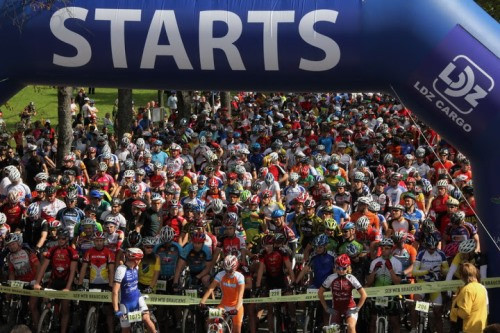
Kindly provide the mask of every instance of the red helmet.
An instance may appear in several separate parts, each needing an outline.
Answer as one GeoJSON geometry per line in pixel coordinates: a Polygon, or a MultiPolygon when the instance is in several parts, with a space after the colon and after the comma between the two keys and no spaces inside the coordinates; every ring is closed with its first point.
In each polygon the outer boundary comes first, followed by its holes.
{"type": "Polygon", "coordinates": [[[143,252],[141,249],[137,248],[128,248],[126,251],[126,257],[129,259],[134,259],[138,260],[143,258],[144,256],[143,252]]]}
{"type": "Polygon", "coordinates": [[[257,206],[260,202],[260,197],[257,195],[253,195],[250,200],[250,204],[257,204],[257,206]]]}
{"type": "Polygon", "coordinates": [[[229,255],[225,257],[223,264],[225,270],[228,271],[233,271],[233,272],[237,269],[239,264],[238,259],[236,256],[232,255],[229,255]]]}
{"type": "Polygon", "coordinates": [[[266,235],[261,239],[262,245],[270,245],[274,244],[275,239],[273,235],[269,234],[266,235]]]}
{"type": "Polygon", "coordinates": [[[306,166],[302,167],[300,171],[300,175],[303,177],[307,177],[309,174],[309,166],[306,166]]]}
{"type": "Polygon", "coordinates": [[[105,238],[105,234],[102,232],[98,231],[94,233],[93,237],[94,241],[96,239],[100,239],[104,240],[105,238]]]}
{"type": "Polygon", "coordinates": [[[382,175],[386,173],[386,169],[384,165],[380,164],[380,166],[379,164],[376,170],[377,174],[382,175]]]}
{"type": "Polygon", "coordinates": [[[216,178],[211,178],[208,182],[209,187],[216,187],[218,186],[218,182],[216,178]]]}
{"type": "Polygon", "coordinates": [[[262,193],[262,198],[267,198],[272,197],[272,192],[269,190],[264,190],[262,193]]]}
{"type": "Polygon", "coordinates": [[[345,268],[351,265],[351,261],[348,255],[346,254],[342,254],[337,258],[335,263],[336,263],[337,266],[345,268]]]}
{"type": "Polygon", "coordinates": [[[134,207],[140,209],[142,211],[144,211],[146,209],[147,205],[143,202],[139,200],[136,200],[132,202],[132,207],[134,207]]]}
{"type": "Polygon", "coordinates": [[[309,199],[304,202],[304,207],[307,208],[315,208],[316,204],[316,203],[313,199],[309,199]]]}
{"type": "Polygon", "coordinates": [[[296,202],[300,203],[304,203],[307,200],[308,196],[307,192],[303,192],[301,193],[295,198],[296,202]]]}
{"type": "Polygon", "coordinates": [[[199,232],[194,232],[191,237],[192,242],[195,243],[204,243],[206,238],[206,237],[205,233],[199,232]]]}

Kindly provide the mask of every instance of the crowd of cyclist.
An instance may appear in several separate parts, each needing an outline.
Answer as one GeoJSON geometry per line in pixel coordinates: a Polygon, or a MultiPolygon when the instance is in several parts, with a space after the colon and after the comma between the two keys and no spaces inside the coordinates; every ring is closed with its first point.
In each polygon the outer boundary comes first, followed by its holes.
{"type": "MultiPolygon", "coordinates": [[[[0,136],[0,195],[0,245],[4,280],[19,280],[31,283],[35,289],[79,290],[89,279],[89,287],[113,291],[113,304],[108,309],[108,330],[113,332],[113,311],[126,331],[129,326],[125,313],[137,309],[143,312],[148,328],[154,331],[141,293],[176,294],[188,285],[201,284],[208,290],[200,302],[202,307],[211,291],[219,286],[224,294],[220,306],[235,312],[233,332],[240,332],[244,313],[248,318],[249,332],[256,332],[259,323],[255,304],[242,304],[243,298],[265,296],[265,290],[281,289],[286,293],[304,287],[318,288],[326,325],[345,317],[349,332],[355,332],[358,313],[367,299],[363,287],[392,285],[411,280],[422,282],[457,279],[460,263],[472,262],[486,278],[486,261],[480,251],[470,161],[417,119],[393,97],[379,94],[282,94],[240,93],[232,99],[230,111],[216,103],[211,106],[201,94],[189,119],[172,115],[168,121],[152,124],[148,118],[149,106],[140,110],[130,132],[118,139],[90,121],[74,125],[73,147],[61,166],[55,163],[57,137],[49,125],[39,131],[20,126],[15,134],[16,150],[9,145],[10,135],[0,136]],[[362,297],[356,301],[351,294],[355,288],[362,297]],[[332,301],[326,301],[323,294],[332,292],[332,301]]],[[[66,333],[69,323],[69,301],[61,300],[61,331],[66,333]]],[[[29,304],[34,328],[39,320],[40,298],[30,297],[29,304]]],[[[394,307],[389,317],[393,333],[400,328],[398,309],[394,307]]],[[[273,306],[269,305],[266,319],[272,332],[273,306]]],[[[295,303],[289,303],[292,325],[296,326],[295,303]]],[[[430,295],[430,301],[441,304],[444,297],[440,293],[430,295]]],[[[442,315],[436,315],[436,331],[442,332],[442,315]]],[[[162,333],[172,329],[170,321],[160,326],[162,333]]],[[[374,331],[375,321],[371,318],[370,331],[374,331]]]]}

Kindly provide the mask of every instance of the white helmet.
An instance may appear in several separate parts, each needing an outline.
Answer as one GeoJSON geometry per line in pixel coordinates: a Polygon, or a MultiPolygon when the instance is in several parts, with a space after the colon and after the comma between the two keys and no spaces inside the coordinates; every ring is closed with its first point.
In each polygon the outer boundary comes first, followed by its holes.
{"type": "Polygon", "coordinates": [[[41,173],[36,174],[35,179],[38,181],[47,181],[49,176],[48,174],[44,172],[39,172],[41,173]]]}
{"type": "Polygon", "coordinates": [[[448,185],[449,185],[447,180],[446,179],[442,179],[438,181],[436,185],[438,187],[446,187],[447,189],[448,185]]]}
{"type": "Polygon", "coordinates": [[[144,148],[145,146],[145,140],[142,138],[138,138],[136,142],[136,146],[140,149],[144,148]]]}
{"type": "Polygon", "coordinates": [[[290,175],[290,180],[295,182],[299,180],[299,176],[296,172],[292,172],[290,175]]]}
{"type": "Polygon", "coordinates": [[[102,171],[107,171],[108,167],[108,165],[104,162],[100,162],[99,165],[99,170],[102,171]]]}
{"type": "Polygon", "coordinates": [[[0,212],[0,225],[5,224],[7,221],[6,215],[2,212],[0,212]]]}
{"type": "Polygon", "coordinates": [[[459,252],[462,253],[468,253],[473,252],[476,248],[476,241],[473,239],[467,239],[469,240],[462,241],[459,246],[459,252]]]}
{"type": "Polygon", "coordinates": [[[364,231],[368,230],[369,224],[370,226],[370,221],[368,217],[366,216],[361,216],[356,222],[356,229],[360,231],[364,231]]]}
{"type": "Polygon", "coordinates": [[[16,168],[12,168],[14,169],[11,169],[8,175],[9,180],[12,182],[16,182],[20,180],[21,176],[19,170],[16,168]]]}
{"type": "Polygon", "coordinates": [[[36,185],[35,190],[40,193],[41,192],[45,192],[45,190],[47,186],[47,184],[45,183],[40,183],[36,185]]]}
{"type": "Polygon", "coordinates": [[[135,177],[135,171],[133,170],[125,170],[123,176],[123,177],[127,178],[125,177],[135,177]]]}

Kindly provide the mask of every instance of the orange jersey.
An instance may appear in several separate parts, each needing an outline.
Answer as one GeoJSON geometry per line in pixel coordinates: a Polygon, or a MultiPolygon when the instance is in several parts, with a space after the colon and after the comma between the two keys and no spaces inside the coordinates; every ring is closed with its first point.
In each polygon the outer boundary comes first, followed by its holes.
{"type": "Polygon", "coordinates": [[[234,272],[232,276],[228,275],[225,271],[221,271],[215,276],[215,280],[219,283],[222,293],[222,297],[220,305],[229,308],[235,308],[238,302],[240,295],[240,286],[245,284],[245,280],[243,275],[238,272],[234,272]]]}
{"type": "Polygon", "coordinates": [[[369,211],[365,213],[364,214],[360,212],[355,212],[350,216],[350,220],[355,223],[360,217],[364,215],[365,216],[370,220],[370,225],[377,230],[381,229],[380,228],[380,223],[379,219],[377,215],[369,211]]]}

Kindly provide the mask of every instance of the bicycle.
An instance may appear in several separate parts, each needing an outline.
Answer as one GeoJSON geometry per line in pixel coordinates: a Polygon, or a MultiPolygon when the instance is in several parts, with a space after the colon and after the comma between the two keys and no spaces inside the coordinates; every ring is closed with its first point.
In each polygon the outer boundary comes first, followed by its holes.
{"type": "Polygon", "coordinates": [[[232,323],[232,316],[237,314],[237,310],[226,311],[222,308],[209,308],[205,311],[208,317],[207,333],[231,333],[232,323]]]}
{"type": "Polygon", "coordinates": [[[345,314],[342,314],[341,317],[342,321],[340,325],[338,324],[331,324],[328,326],[324,326],[323,328],[323,332],[326,333],[346,333],[347,331],[347,327],[346,318],[345,314]]]}
{"type": "MultiPolygon", "coordinates": [[[[201,333],[203,330],[203,315],[200,310],[198,305],[191,305],[184,309],[182,317],[182,333],[201,333]]],[[[184,290],[184,295],[194,298],[199,298],[203,295],[204,291],[204,287],[202,285],[192,284],[188,288],[184,290]]]]}
{"type": "MultiPolygon", "coordinates": [[[[274,319],[273,328],[274,326],[274,332],[279,332],[294,333],[296,332],[296,328],[287,308],[287,303],[283,302],[278,302],[273,305],[274,319]]],[[[269,290],[269,297],[280,297],[282,293],[287,294],[291,292],[293,293],[293,289],[288,288],[278,289],[269,290]]]]}
{"type": "MultiPolygon", "coordinates": [[[[306,333],[312,333],[320,331],[323,323],[323,311],[321,305],[318,301],[307,301],[305,305],[304,311],[303,332],[306,333]]],[[[318,289],[306,288],[301,288],[301,291],[306,293],[308,295],[317,295],[318,289]]]]}
{"type": "MultiPolygon", "coordinates": [[[[59,316],[59,304],[54,304],[55,299],[47,299],[49,300],[44,299],[44,302],[42,307],[43,309],[42,314],[41,312],[39,323],[37,329],[37,333],[49,333],[55,329],[59,323],[58,314],[59,316]]],[[[54,289],[45,288],[44,291],[54,291],[54,289]]]]}
{"type": "MultiPolygon", "coordinates": [[[[12,294],[10,296],[10,300],[5,300],[4,308],[7,312],[4,315],[4,319],[8,327],[12,327],[18,324],[22,323],[28,325],[30,325],[31,318],[30,313],[27,308],[28,302],[28,297],[19,295],[12,294]]],[[[11,288],[22,289],[32,289],[28,282],[20,281],[14,281],[12,280],[7,283],[2,283],[2,285],[10,286],[11,288]]]]}
{"type": "MultiPolygon", "coordinates": [[[[91,303],[86,315],[85,326],[84,332],[89,333],[95,333],[98,331],[99,323],[100,315],[104,313],[103,309],[106,303],[91,303]]],[[[105,292],[108,290],[94,289],[88,289],[87,292],[95,292],[99,293],[101,292],[105,292]]]]}
{"type": "Polygon", "coordinates": [[[388,297],[376,297],[375,300],[369,298],[369,302],[373,304],[371,308],[375,311],[376,319],[376,327],[375,331],[378,333],[389,333],[389,311],[391,307],[391,302],[394,307],[396,303],[388,297]]]}
{"type": "Polygon", "coordinates": [[[435,331],[430,327],[429,323],[430,315],[429,313],[436,308],[441,308],[443,304],[431,303],[433,302],[422,301],[406,300],[405,303],[410,303],[415,305],[415,309],[418,313],[418,317],[417,332],[420,333],[430,333],[435,331]]]}

